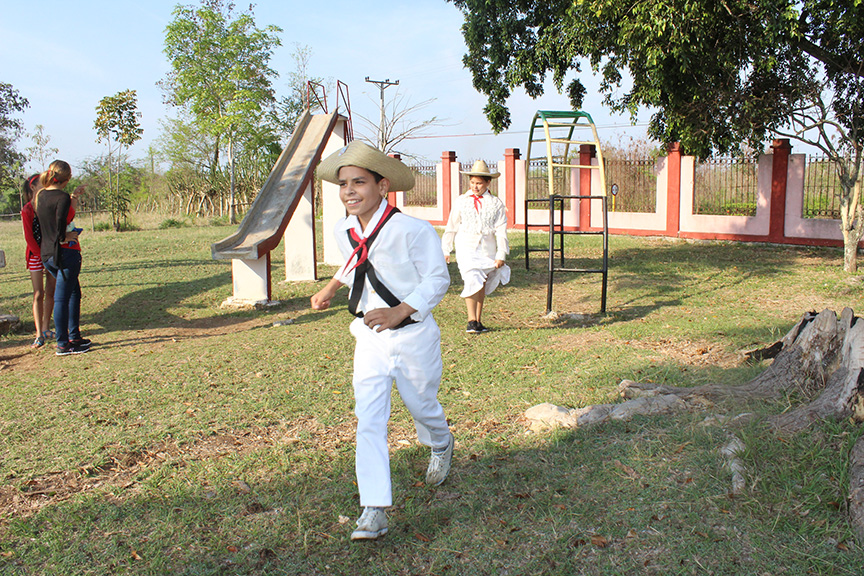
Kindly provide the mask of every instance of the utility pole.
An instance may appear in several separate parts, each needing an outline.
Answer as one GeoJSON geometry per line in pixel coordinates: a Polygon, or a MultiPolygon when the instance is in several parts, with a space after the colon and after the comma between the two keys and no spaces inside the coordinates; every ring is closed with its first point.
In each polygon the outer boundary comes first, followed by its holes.
{"type": "Polygon", "coordinates": [[[379,141],[378,146],[380,150],[384,151],[385,145],[385,129],[386,123],[385,118],[384,91],[387,87],[399,84],[399,80],[392,82],[387,79],[382,81],[376,80],[372,80],[367,76],[365,79],[366,82],[375,84],[379,87],[380,93],[380,101],[381,113],[379,133],[379,141]]]}

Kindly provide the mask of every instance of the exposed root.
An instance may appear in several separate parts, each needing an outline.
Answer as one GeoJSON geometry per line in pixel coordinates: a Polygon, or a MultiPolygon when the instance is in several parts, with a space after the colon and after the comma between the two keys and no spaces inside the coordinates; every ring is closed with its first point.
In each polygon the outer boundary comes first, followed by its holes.
{"type": "MultiPolygon", "coordinates": [[[[721,404],[731,405],[765,399],[794,397],[805,399],[803,404],[784,413],[768,417],[764,420],[779,431],[791,434],[805,429],[815,422],[827,419],[840,420],[852,417],[856,421],[864,421],[864,322],[859,322],[851,309],[845,308],[839,317],[831,310],[806,313],[781,340],[768,347],[748,353],[747,358],[753,360],[773,358],[771,365],[762,373],[748,383],[735,386],[712,384],[694,387],[677,387],[653,383],[642,383],[625,380],[619,385],[619,392],[624,402],[569,409],[547,404],[543,414],[555,416],[544,420],[532,419],[532,411],[526,413],[534,429],[550,426],[579,427],[611,420],[627,420],[637,415],[651,415],[687,410],[703,410],[721,404]]],[[[864,542],[864,440],[860,440],[850,458],[850,510],[853,527],[864,542]]],[[[734,436],[721,450],[733,475],[732,494],[740,493],[745,487],[743,464],[738,456],[745,446],[734,436]]],[[[756,416],[737,420],[738,425],[756,416]]]]}
{"type": "Polygon", "coordinates": [[[743,462],[738,455],[745,449],[744,443],[737,437],[733,435],[728,443],[721,448],[720,452],[726,460],[727,466],[732,474],[732,483],[731,494],[738,495],[744,491],[746,484],[744,475],[745,469],[743,462]]]}

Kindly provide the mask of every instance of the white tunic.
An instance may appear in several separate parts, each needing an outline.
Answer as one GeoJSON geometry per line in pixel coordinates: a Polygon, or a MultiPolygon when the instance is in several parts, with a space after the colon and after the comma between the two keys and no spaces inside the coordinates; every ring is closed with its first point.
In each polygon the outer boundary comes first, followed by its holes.
{"type": "Polygon", "coordinates": [[[474,194],[468,192],[458,197],[450,213],[442,239],[442,252],[448,256],[455,248],[458,267],[465,286],[460,296],[465,297],[471,296],[485,287],[485,293],[490,294],[501,284],[507,284],[510,279],[510,269],[506,264],[500,268],[495,268],[495,260],[505,260],[509,250],[506,208],[503,202],[487,190],[481,197],[479,210],[475,207],[474,194]]]}

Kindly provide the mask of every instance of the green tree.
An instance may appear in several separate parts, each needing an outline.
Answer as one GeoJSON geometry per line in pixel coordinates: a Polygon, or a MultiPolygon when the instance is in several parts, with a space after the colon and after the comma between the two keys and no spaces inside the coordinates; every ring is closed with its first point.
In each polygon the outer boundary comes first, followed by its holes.
{"type": "Polygon", "coordinates": [[[45,133],[43,124],[37,124],[33,133],[28,134],[28,136],[34,144],[26,149],[27,154],[31,163],[35,163],[35,170],[42,172],[48,167],[54,156],[59,152],[58,148],[50,146],[51,136],[45,133]]]}
{"type": "MultiPolygon", "coordinates": [[[[289,94],[278,99],[271,113],[271,119],[275,130],[280,136],[289,137],[293,132],[304,110],[308,107],[312,113],[322,109],[321,104],[315,96],[309,94],[308,88],[309,82],[325,87],[325,79],[318,77],[313,77],[309,71],[312,54],[311,48],[294,42],[294,50],[292,54],[296,69],[288,74],[288,81],[287,85],[289,94]]],[[[334,106],[335,102],[331,102],[328,106],[334,106]]]]}
{"type": "Polygon", "coordinates": [[[128,148],[141,138],[143,131],[139,123],[140,113],[137,109],[137,96],[135,90],[125,90],[114,95],[102,98],[96,108],[97,116],[94,125],[97,135],[97,142],[107,142],[108,160],[107,164],[108,174],[107,203],[112,215],[113,226],[118,232],[121,228],[121,220],[128,218],[129,206],[129,190],[120,184],[123,161],[123,147],[128,148]],[[112,161],[115,148],[117,153],[116,164],[112,161]]]}
{"type": "Polygon", "coordinates": [[[15,143],[22,133],[23,127],[22,120],[15,115],[24,111],[29,105],[28,100],[20,95],[19,93],[11,84],[0,82],[0,190],[15,188],[15,180],[19,175],[25,158],[15,147],[15,143]]]}
{"type": "Polygon", "coordinates": [[[235,155],[245,147],[253,147],[259,143],[273,140],[272,127],[263,120],[276,102],[271,80],[278,75],[269,65],[273,49],[281,44],[278,34],[282,30],[274,26],[257,29],[251,7],[248,12],[235,13],[233,5],[222,0],[203,0],[199,7],[177,6],[173,13],[173,19],[166,28],[165,51],[172,69],[161,83],[169,104],[188,108],[198,125],[216,138],[213,166],[218,166],[221,142],[225,141],[230,177],[229,220],[235,223],[235,155]]]}
{"type": "Polygon", "coordinates": [[[541,94],[548,73],[559,92],[566,92],[574,109],[580,109],[587,89],[581,80],[583,66],[600,76],[604,102],[615,111],[635,114],[642,107],[654,108],[648,133],[657,140],[681,142],[685,150],[702,158],[713,153],[737,152],[743,144],[759,151],[768,135],[789,137],[816,147],[837,163],[842,192],[841,225],[844,238],[844,269],[853,273],[857,268],[857,246],[864,232],[860,177],[864,139],[864,3],[860,0],[650,0],[450,0],[464,12],[463,34],[469,51],[463,60],[473,75],[475,88],[489,97],[484,111],[494,130],[507,129],[510,119],[506,102],[513,88],[521,85],[532,98],[541,94]]]}

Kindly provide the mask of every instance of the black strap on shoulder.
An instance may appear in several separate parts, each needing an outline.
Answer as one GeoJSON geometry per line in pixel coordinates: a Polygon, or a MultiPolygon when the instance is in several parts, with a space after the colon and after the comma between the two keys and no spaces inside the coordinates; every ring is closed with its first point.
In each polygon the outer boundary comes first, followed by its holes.
{"type": "MultiPolygon", "coordinates": [[[[378,278],[373,267],[367,256],[354,270],[354,281],[349,298],[348,309],[355,317],[363,317],[363,311],[357,311],[357,307],[364,289],[366,277],[372,287],[391,308],[399,305],[401,302],[378,278]]],[[[385,213],[373,232],[366,239],[367,254],[371,246],[380,231],[393,215],[400,212],[396,207],[388,206],[385,213]]],[[[351,234],[349,229],[348,233],[349,243],[355,248],[360,244],[351,234]]],[[[395,328],[399,328],[417,322],[408,317],[395,328]]]]}

